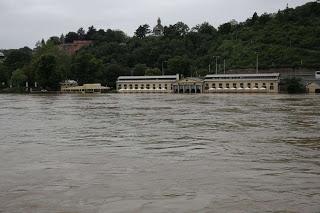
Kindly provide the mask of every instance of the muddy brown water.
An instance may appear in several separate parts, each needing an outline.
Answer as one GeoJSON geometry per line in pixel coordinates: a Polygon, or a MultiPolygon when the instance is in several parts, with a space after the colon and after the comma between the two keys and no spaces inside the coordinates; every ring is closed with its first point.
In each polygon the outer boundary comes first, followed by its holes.
{"type": "Polygon", "coordinates": [[[0,94],[0,213],[28,212],[91,213],[118,212],[320,212],[320,95],[231,95],[124,95],[114,94],[92,95],[10,95],[0,94]]]}

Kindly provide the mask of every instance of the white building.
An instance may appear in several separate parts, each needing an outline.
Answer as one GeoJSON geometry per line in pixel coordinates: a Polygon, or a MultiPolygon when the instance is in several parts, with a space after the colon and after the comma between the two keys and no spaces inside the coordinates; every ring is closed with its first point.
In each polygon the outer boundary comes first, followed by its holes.
{"type": "Polygon", "coordinates": [[[236,93],[278,93],[279,91],[280,73],[265,73],[263,74],[233,74],[211,75],[206,75],[204,82],[204,92],[207,93],[229,93],[227,92],[236,93]]]}
{"type": "Polygon", "coordinates": [[[117,81],[117,91],[121,93],[172,93],[173,91],[173,84],[179,80],[179,74],[175,75],[171,75],[155,76],[120,76],[117,81]]]}
{"type": "Polygon", "coordinates": [[[105,92],[111,88],[102,86],[101,85],[100,83],[90,84],[83,84],[82,86],[78,86],[78,84],[76,81],[72,80],[67,80],[61,83],[60,84],[61,88],[60,91],[64,93],[98,93],[105,92]]]}
{"type": "Polygon", "coordinates": [[[117,83],[117,91],[121,93],[278,93],[279,91],[280,73],[267,73],[265,74],[234,74],[212,75],[207,75],[204,79],[198,78],[189,78],[179,79],[179,74],[175,75],[159,76],[119,76],[117,83]]]}

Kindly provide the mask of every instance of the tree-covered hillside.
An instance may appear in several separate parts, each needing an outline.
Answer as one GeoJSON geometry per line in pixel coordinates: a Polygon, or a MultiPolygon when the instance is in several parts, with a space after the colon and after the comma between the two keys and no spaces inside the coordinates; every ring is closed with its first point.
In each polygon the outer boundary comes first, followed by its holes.
{"type": "Polygon", "coordinates": [[[185,76],[205,76],[208,72],[209,63],[214,71],[216,56],[220,56],[218,62],[220,72],[224,61],[227,69],[235,69],[254,68],[258,54],[261,68],[320,68],[320,3],[311,2],[294,9],[288,8],[273,14],[263,14],[259,16],[256,12],[252,17],[241,23],[234,21],[221,25],[217,29],[206,22],[191,28],[182,22],[164,27],[164,35],[159,37],[152,36],[149,25],[145,24],[138,27],[134,37],[127,37],[122,31],[96,29],[92,26],[86,32],[82,27],[76,32],[70,32],[65,35],[51,37],[48,41],[37,42],[37,47],[33,50],[26,48],[4,51],[5,58],[0,65],[0,81],[3,88],[11,84],[15,87],[23,87],[27,80],[31,86],[36,81],[42,88],[57,89],[60,81],[67,79],[73,79],[81,83],[97,82],[114,86],[116,80],[119,75],[154,75],[161,74],[162,68],[166,75],[179,73],[185,76]],[[64,43],[71,43],[76,40],[92,40],[94,44],[82,49],[72,56],[65,53],[59,46],[64,43]]]}

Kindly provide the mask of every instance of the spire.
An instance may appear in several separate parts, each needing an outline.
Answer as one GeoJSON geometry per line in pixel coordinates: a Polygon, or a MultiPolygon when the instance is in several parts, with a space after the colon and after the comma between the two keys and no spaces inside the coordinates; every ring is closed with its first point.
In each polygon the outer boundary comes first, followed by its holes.
{"type": "Polygon", "coordinates": [[[157,25],[153,28],[153,34],[156,36],[162,36],[164,31],[164,27],[161,25],[161,21],[160,16],[157,21],[157,25]]]}

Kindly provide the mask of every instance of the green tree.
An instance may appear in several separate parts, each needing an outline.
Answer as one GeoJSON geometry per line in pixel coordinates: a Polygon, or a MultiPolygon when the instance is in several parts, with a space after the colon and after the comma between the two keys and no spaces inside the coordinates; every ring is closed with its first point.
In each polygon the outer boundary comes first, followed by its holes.
{"type": "Polygon", "coordinates": [[[84,40],[86,36],[86,34],[85,30],[81,27],[82,28],[79,28],[77,32],[78,36],[79,41],[80,40],[84,40]]]}
{"type": "Polygon", "coordinates": [[[32,58],[32,51],[30,48],[26,47],[15,50],[9,50],[4,61],[4,66],[6,66],[9,70],[9,74],[11,77],[11,73],[17,69],[21,68],[26,65],[30,63],[32,58]]]}
{"type": "Polygon", "coordinates": [[[65,39],[64,38],[65,43],[73,43],[73,41],[78,40],[79,40],[79,36],[78,33],[74,32],[68,32],[70,33],[66,34],[65,39]]]}
{"type": "Polygon", "coordinates": [[[190,76],[190,74],[191,68],[189,59],[187,57],[177,56],[168,60],[168,67],[169,73],[167,74],[182,74],[185,76],[190,76]]]}
{"type": "Polygon", "coordinates": [[[147,24],[143,24],[145,25],[140,25],[136,31],[135,32],[135,36],[139,38],[143,38],[146,37],[150,32],[151,34],[150,26],[147,24]]]}
{"type": "Polygon", "coordinates": [[[78,83],[82,84],[87,83],[101,83],[103,79],[101,79],[104,68],[102,60],[95,58],[94,55],[86,53],[81,53],[77,55],[76,55],[72,63],[71,71],[72,73],[73,78],[78,81],[78,83]]]}
{"type": "Polygon", "coordinates": [[[116,82],[118,77],[122,75],[129,75],[130,73],[128,69],[124,67],[117,64],[108,64],[103,74],[103,79],[105,79],[106,83],[109,86],[114,87],[116,86],[115,82],[116,82]]]}
{"type": "Polygon", "coordinates": [[[160,69],[158,68],[149,68],[145,70],[145,75],[148,76],[158,76],[162,74],[160,69]]]}
{"type": "Polygon", "coordinates": [[[12,73],[11,80],[12,86],[15,87],[20,88],[25,86],[25,82],[27,81],[27,77],[22,69],[18,69],[16,70],[12,73]]]}
{"type": "Polygon", "coordinates": [[[145,75],[145,71],[146,71],[148,67],[144,64],[139,64],[135,65],[135,66],[133,70],[133,75],[138,76],[143,76],[145,75]]]}
{"type": "Polygon", "coordinates": [[[47,43],[50,42],[54,45],[60,45],[61,43],[60,38],[56,36],[53,36],[49,38],[47,42],[47,43]]]}
{"type": "Polygon", "coordinates": [[[42,55],[35,64],[35,72],[36,80],[39,84],[42,87],[51,90],[56,90],[59,88],[59,84],[63,79],[63,73],[62,73],[58,63],[58,60],[56,56],[51,54],[46,54],[48,55],[42,55]]]}
{"type": "Polygon", "coordinates": [[[88,40],[92,40],[93,38],[97,32],[96,28],[94,26],[90,26],[88,29],[86,36],[87,41],[88,40]]]}
{"type": "Polygon", "coordinates": [[[284,81],[286,88],[287,92],[291,94],[300,93],[306,92],[305,91],[305,89],[301,82],[301,79],[297,78],[292,78],[290,79],[285,79],[284,81]]]}
{"type": "Polygon", "coordinates": [[[9,77],[10,76],[8,68],[1,63],[0,64],[0,88],[3,88],[8,87],[9,77]]]}

